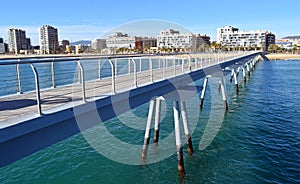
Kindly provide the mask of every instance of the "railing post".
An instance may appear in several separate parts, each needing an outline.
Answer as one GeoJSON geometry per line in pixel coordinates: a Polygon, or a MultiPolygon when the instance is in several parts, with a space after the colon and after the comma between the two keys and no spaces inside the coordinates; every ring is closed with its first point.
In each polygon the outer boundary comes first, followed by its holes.
{"type": "Polygon", "coordinates": [[[115,57],[114,62],[114,70],[115,76],[114,76],[115,78],[118,74],[118,67],[117,60],[115,57]]]}
{"type": "Polygon", "coordinates": [[[112,93],[115,94],[116,94],[115,85],[115,66],[113,62],[112,63],[111,59],[108,59],[109,62],[111,66],[111,70],[112,80],[112,93]]]}
{"type": "Polygon", "coordinates": [[[85,103],[86,101],[86,97],[85,84],[84,71],[83,67],[80,62],[80,60],[78,60],[77,63],[80,70],[81,77],[82,91],[82,99],[85,103]]]}
{"type": "MultiPolygon", "coordinates": [[[[22,93],[21,88],[21,81],[20,77],[19,64],[17,64],[16,67],[16,73],[18,85],[18,90],[17,94],[21,94],[22,93]]],[[[20,58],[18,61],[20,62],[20,58]]]]}
{"type": "Polygon", "coordinates": [[[139,63],[140,64],[139,69],[140,73],[142,70],[142,58],[140,58],[139,63]]]}
{"type": "MultiPolygon", "coordinates": [[[[137,77],[136,64],[135,60],[132,58],[131,59],[132,63],[133,61],[134,69],[134,87],[137,87],[137,77]]],[[[129,64],[130,64],[130,63],[129,62],[129,64]]]]}
{"type": "Polygon", "coordinates": [[[128,58],[128,74],[131,74],[131,61],[130,63],[131,58],[128,58]]]}
{"type": "Polygon", "coordinates": [[[37,112],[38,115],[42,115],[41,103],[40,94],[39,79],[37,71],[33,64],[30,64],[30,65],[35,77],[36,90],[36,94],[37,106],[38,107],[37,112]]]}
{"type": "Polygon", "coordinates": [[[188,59],[189,57],[188,63],[189,61],[188,66],[188,71],[191,71],[191,57],[188,53],[188,59]]]}
{"type": "Polygon", "coordinates": [[[98,62],[98,78],[100,81],[101,77],[101,66],[100,68],[101,64],[101,59],[99,57],[98,62]]]}
{"type": "Polygon", "coordinates": [[[153,63],[151,58],[149,58],[149,63],[150,77],[150,82],[153,82],[153,63]]]}
{"type": "Polygon", "coordinates": [[[80,78],[81,80],[80,71],[79,65],[77,65],[77,71],[78,69],[77,74],[77,79],[78,77],[77,81],[78,79],[78,83],[82,83],[81,82],[80,78]]]}
{"type": "Polygon", "coordinates": [[[182,57],[182,75],[184,72],[184,61],[185,63],[183,56],[182,57]]]}
{"type": "Polygon", "coordinates": [[[163,79],[167,78],[166,77],[165,74],[166,66],[166,62],[165,58],[162,57],[163,67],[163,79]]]}
{"type": "Polygon", "coordinates": [[[176,76],[176,58],[173,59],[174,69],[174,76],[176,76]]]}
{"type": "Polygon", "coordinates": [[[203,68],[204,57],[203,59],[201,56],[201,68],[203,68]]]}
{"type": "MultiPolygon", "coordinates": [[[[52,84],[52,88],[55,88],[55,81],[54,68],[54,62],[51,62],[51,72],[52,84]]],[[[54,59],[53,58],[53,60],[54,60],[54,59]]]]}

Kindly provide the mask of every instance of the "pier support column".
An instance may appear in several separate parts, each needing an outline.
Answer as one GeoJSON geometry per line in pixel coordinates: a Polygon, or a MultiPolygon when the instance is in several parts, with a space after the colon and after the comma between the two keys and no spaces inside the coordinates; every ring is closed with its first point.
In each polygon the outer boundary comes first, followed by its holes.
{"type": "Polygon", "coordinates": [[[238,83],[237,74],[234,70],[233,77],[234,75],[234,80],[236,88],[236,93],[240,92],[239,91],[238,83]]]}
{"type": "Polygon", "coordinates": [[[142,154],[142,159],[145,159],[147,156],[148,149],[150,140],[150,136],[151,124],[152,124],[154,108],[155,104],[155,100],[153,98],[150,102],[148,116],[145,132],[144,141],[143,149],[142,154]]]}
{"type": "Polygon", "coordinates": [[[249,63],[246,64],[248,75],[249,77],[250,75],[250,70],[249,63]]]}
{"type": "Polygon", "coordinates": [[[208,79],[208,77],[206,77],[204,81],[203,88],[201,94],[200,105],[200,109],[202,109],[203,108],[204,98],[206,90],[208,79]]]}
{"type": "Polygon", "coordinates": [[[160,121],[161,107],[161,99],[159,98],[156,99],[155,115],[154,133],[154,143],[157,143],[159,139],[159,125],[160,121]]]}
{"type": "Polygon", "coordinates": [[[246,74],[245,67],[242,68],[242,69],[244,81],[246,84],[246,74]]]}
{"type": "Polygon", "coordinates": [[[233,78],[234,73],[233,75],[234,71],[234,69],[232,69],[230,79],[229,79],[231,83],[233,78]]]}
{"type": "Polygon", "coordinates": [[[219,94],[221,91],[221,81],[219,81],[218,90],[219,94]]]}
{"type": "Polygon", "coordinates": [[[238,67],[237,70],[236,74],[238,78],[238,76],[240,71],[240,67],[238,67]]]}
{"type": "Polygon", "coordinates": [[[224,103],[224,108],[226,112],[228,110],[228,106],[227,102],[225,89],[224,84],[223,78],[222,80],[221,78],[220,83],[221,89],[223,101],[224,103]]]}
{"type": "Polygon", "coordinates": [[[178,167],[178,171],[181,176],[184,176],[185,174],[184,164],[183,155],[181,139],[180,134],[179,117],[179,102],[175,100],[173,108],[174,114],[174,121],[175,133],[175,137],[177,152],[178,167]]]}
{"type": "Polygon", "coordinates": [[[188,123],[188,119],[186,110],[186,106],[185,101],[181,101],[181,114],[183,122],[184,132],[185,132],[186,140],[188,148],[188,152],[189,154],[193,154],[194,152],[192,144],[191,136],[190,135],[188,123]]]}

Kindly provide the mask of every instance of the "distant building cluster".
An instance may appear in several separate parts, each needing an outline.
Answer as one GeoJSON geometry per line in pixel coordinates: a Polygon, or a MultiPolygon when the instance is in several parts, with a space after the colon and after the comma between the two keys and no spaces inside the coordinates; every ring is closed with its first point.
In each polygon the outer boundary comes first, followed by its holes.
{"type": "Polygon", "coordinates": [[[300,38],[285,38],[281,39],[276,39],[276,45],[280,47],[280,48],[287,49],[292,49],[294,47],[300,47],[300,38]]]}
{"type": "Polygon", "coordinates": [[[225,26],[217,29],[217,43],[219,43],[223,46],[226,46],[230,48],[237,47],[257,47],[264,48],[264,50],[267,50],[268,46],[272,44],[275,44],[275,36],[272,32],[260,30],[256,31],[239,31],[239,29],[231,26],[225,26]]]}
{"type": "MultiPolygon", "coordinates": [[[[205,34],[193,33],[181,33],[180,31],[172,29],[161,30],[156,37],[147,37],[131,35],[120,32],[115,32],[105,39],[95,39],[89,44],[81,44],[71,45],[70,41],[66,40],[59,41],[58,36],[58,29],[49,25],[44,25],[39,28],[39,46],[32,46],[30,38],[26,37],[26,33],[25,30],[17,29],[14,28],[8,29],[8,39],[6,44],[3,38],[0,38],[0,54],[6,53],[15,54],[47,54],[70,53],[74,53],[78,54],[83,52],[109,54],[122,53],[130,53],[134,52],[139,53],[148,52],[146,53],[157,52],[178,52],[183,51],[194,52],[205,51],[201,49],[213,49],[209,36],[205,34]]],[[[294,45],[300,45],[300,39],[275,39],[275,35],[269,31],[257,30],[259,31],[239,31],[239,29],[231,26],[225,26],[217,29],[217,41],[213,44],[218,44],[223,48],[230,50],[238,48],[261,48],[265,50],[272,44],[276,44],[281,47],[284,48],[290,47],[294,45]]]]}

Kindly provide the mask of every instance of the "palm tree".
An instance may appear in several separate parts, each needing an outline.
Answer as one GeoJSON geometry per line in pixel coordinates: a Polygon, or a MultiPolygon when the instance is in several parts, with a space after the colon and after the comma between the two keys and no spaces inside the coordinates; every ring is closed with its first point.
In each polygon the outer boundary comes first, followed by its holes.
{"type": "Polygon", "coordinates": [[[293,45],[292,50],[293,54],[295,54],[296,53],[298,49],[297,45],[293,45]]]}

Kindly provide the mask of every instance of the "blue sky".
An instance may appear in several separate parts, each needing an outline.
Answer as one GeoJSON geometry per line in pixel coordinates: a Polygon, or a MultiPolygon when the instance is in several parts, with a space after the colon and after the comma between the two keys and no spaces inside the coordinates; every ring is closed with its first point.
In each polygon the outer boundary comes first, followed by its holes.
{"type": "Polygon", "coordinates": [[[38,28],[46,24],[56,26],[59,30],[59,40],[68,39],[72,41],[86,39],[93,39],[102,35],[111,29],[117,27],[121,24],[138,20],[151,19],[170,21],[179,24],[193,32],[204,33],[208,34],[214,41],[216,38],[216,28],[228,25],[236,26],[242,30],[269,30],[276,34],[278,38],[289,35],[300,35],[300,16],[299,12],[300,0],[278,0],[268,1],[258,0],[244,1],[240,0],[228,1],[217,1],[187,0],[183,1],[169,0],[148,0],[144,1],[140,0],[131,0],[126,1],[114,0],[109,1],[85,0],[78,1],[60,0],[43,1],[37,0],[16,0],[13,5],[11,1],[1,1],[0,36],[7,40],[7,28],[20,28],[26,30],[27,37],[31,37],[33,45],[38,44],[38,28]]]}

